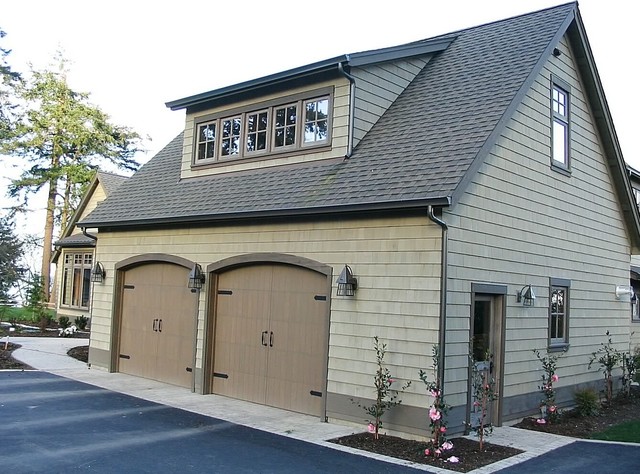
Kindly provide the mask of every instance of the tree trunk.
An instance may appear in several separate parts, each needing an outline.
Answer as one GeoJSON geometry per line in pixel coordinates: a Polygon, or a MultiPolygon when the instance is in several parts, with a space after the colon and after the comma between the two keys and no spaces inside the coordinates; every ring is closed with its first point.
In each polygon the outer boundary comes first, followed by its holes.
{"type": "Polygon", "coordinates": [[[53,178],[49,180],[49,188],[47,200],[44,234],[43,245],[43,252],[42,259],[41,274],[43,281],[44,300],[49,303],[51,278],[50,277],[52,250],[55,205],[57,188],[57,180],[53,178]]]}

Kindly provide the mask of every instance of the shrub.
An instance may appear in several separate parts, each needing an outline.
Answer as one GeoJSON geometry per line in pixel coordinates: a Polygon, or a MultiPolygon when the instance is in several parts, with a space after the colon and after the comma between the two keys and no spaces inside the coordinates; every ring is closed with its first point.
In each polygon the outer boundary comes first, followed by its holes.
{"type": "Polygon", "coordinates": [[[599,401],[598,394],[592,389],[587,388],[585,389],[577,390],[574,394],[574,400],[576,405],[576,409],[580,416],[592,416],[597,414],[599,409],[599,401]]]}
{"type": "Polygon", "coordinates": [[[544,396],[540,403],[540,407],[544,417],[541,422],[551,422],[556,420],[558,416],[558,412],[555,400],[555,391],[553,384],[560,379],[556,373],[558,360],[562,354],[550,355],[541,356],[540,351],[534,348],[533,352],[541,363],[543,368],[542,383],[539,387],[544,396]]]}
{"type": "MultiPolygon", "coordinates": [[[[382,427],[382,422],[381,418],[386,411],[401,403],[401,399],[398,399],[399,391],[390,388],[394,381],[388,368],[383,365],[383,360],[386,353],[386,344],[380,344],[377,335],[374,338],[374,348],[376,353],[377,369],[374,378],[374,385],[376,392],[376,400],[373,405],[365,406],[357,403],[352,399],[351,401],[364,409],[366,413],[372,417],[368,422],[368,430],[372,433],[377,441],[379,438],[379,432],[382,427]]],[[[411,380],[401,387],[401,391],[405,390],[410,386],[411,380]]]]}
{"type": "Polygon", "coordinates": [[[70,325],[70,321],[69,317],[65,316],[60,316],[58,320],[58,324],[60,328],[65,329],[69,327],[70,325]]]}
{"type": "MultiPolygon", "coordinates": [[[[469,428],[474,431],[479,439],[479,448],[482,452],[484,445],[484,438],[493,433],[493,426],[490,420],[487,419],[491,402],[498,398],[498,394],[496,388],[495,378],[489,372],[489,370],[479,370],[477,363],[478,361],[474,356],[473,350],[470,350],[469,357],[472,369],[472,374],[471,378],[473,405],[478,414],[478,425],[470,424],[469,428]]],[[[493,355],[488,353],[484,355],[484,360],[491,361],[493,355]]]]}
{"type": "Polygon", "coordinates": [[[78,329],[82,331],[86,330],[89,320],[89,318],[83,315],[76,317],[74,322],[78,329]]]}
{"type": "Polygon", "coordinates": [[[605,391],[607,402],[611,404],[613,397],[613,378],[612,373],[615,367],[621,360],[622,356],[612,345],[612,339],[609,331],[606,331],[607,341],[606,343],[601,343],[601,347],[591,355],[588,366],[589,370],[593,363],[597,362],[604,377],[605,381],[605,391]]]}
{"type": "Polygon", "coordinates": [[[432,350],[432,354],[434,381],[429,381],[425,370],[420,369],[419,376],[425,385],[428,393],[435,399],[429,410],[429,426],[431,433],[430,440],[424,452],[426,456],[439,457],[446,451],[452,448],[453,444],[447,441],[446,434],[447,429],[445,419],[449,407],[444,400],[441,382],[439,375],[439,346],[435,345],[432,350]]]}

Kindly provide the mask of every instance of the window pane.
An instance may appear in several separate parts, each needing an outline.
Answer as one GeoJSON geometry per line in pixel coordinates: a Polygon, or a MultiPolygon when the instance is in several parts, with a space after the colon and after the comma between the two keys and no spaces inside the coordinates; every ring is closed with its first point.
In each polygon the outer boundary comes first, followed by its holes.
{"type": "Polygon", "coordinates": [[[78,268],[74,268],[73,273],[72,303],[70,303],[74,306],[79,306],[81,301],[80,298],[81,294],[82,282],[82,269],[78,268]]]}
{"type": "Polygon", "coordinates": [[[201,125],[199,128],[198,139],[198,152],[197,159],[199,160],[206,159],[214,157],[215,144],[216,128],[216,123],[211,123],[209,124],[201,125]]]}
{"type": "Polygon", "coordinates": [[[83,273],[82,292],[82,299],[81,306],[85,307],[89,307],[90,287],[91,289],[90,283],[90,279],[91,269],[85,268],[83,273]]]}
{"type": "Polygon", "coordinates": [[[327,131],[328,123],[327,119],[328,109],[328,99],[318,99],[320,100],[309,101],[305,103],[305,118],[304,139],[305,143],[310,143],[322,141],[327,138],[327,131]]]}
{"type": "MultiPolygon", "coordinates": [[[[70,304],[71,286],[70,283],[69,274],[71,270],[69,268],[65,268],[63,273],[62,292],[63,293],[62,298],[62,304],[66,305],[70,304]]],[[[68,258],[68,254],[65,258],[65,262],[68,258]]]]}
{"type": "Polygon", "coordinates": [[[274,140],[274,147],[290,146],[295,145],[297,113],[297,105],[288,105],[288,106],[276,109],[275,111],[274,140]]]}
{"type": "Polygon", "coordinates": [[[553,125],[553,159],[558,162],[563,163],[565,166],[567,163],[567,125],[558,121],[554,120],[553,125]]]}
{"type": "Polygon", "coordinates": [[[246,151],[249,152],[264,150],[266,149],[266,130],[268,125],[267,112],[259,112],[248,114],[246,118],[247,124],[246,151]]]}
{"type": "Polygon", "coordinates": [[[241,125],[241,119],[238,117],[222,120],[221,125],[222,134],[221,139],[221,156],[237,155],[239,152],[241,125]]]}

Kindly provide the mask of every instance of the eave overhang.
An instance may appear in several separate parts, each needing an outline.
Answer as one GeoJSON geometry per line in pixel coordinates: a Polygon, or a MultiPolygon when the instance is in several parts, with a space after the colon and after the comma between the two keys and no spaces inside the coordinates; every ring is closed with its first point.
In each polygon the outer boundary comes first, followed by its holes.
{"type": "Polygon", "coordinates": [[[311,208],[279,209],[264,210],[229,213],[225,213],[159,217],[155,218],[120,221],[102,221],[80,222],[79,226],[86,225],[90,227],[105,230],[121,230],[133,228],[148,228],[181,225],[216,225],[224,223],[233,223],[249,219],[253,222],[258,219],[301,218],[316,216],[338,216],[345,217],[351,214],[373,213],[404,210],[411,211],[425,209],[429,206],[444,208],[451,206],[451,199],[446,197],[432,199],[396,202],[387,202],[311,208]]]}
{"type": "Polygon", "coordinates": [[[451,35],[428,40],[420,41],[398,46],[343,55],[274,74],[168,102],[164,105],[173,110],[187,109],[196,110],[232,102],[241,98],[246,99],[281,90],[285,90],[300,85],[317,82],[341,76],[340,66],[348,71],[352,67],[358,67],[416,56],[438,53],[446,49],[457,36],[451,35]]]}

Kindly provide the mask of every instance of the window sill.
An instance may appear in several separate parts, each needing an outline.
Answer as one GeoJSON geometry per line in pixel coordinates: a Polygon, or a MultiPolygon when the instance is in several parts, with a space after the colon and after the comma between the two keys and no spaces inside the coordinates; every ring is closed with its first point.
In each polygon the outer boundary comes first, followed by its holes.
{"type": "Polygon", "coordinates": [[[571,169],[567,166],[565,166],[562,164],[552,160],[552,161],[550,166],[552,170],[568,177],[572,176],[571,175],[571,169]]]}
{"type": "Polygon", "coordinates": [[[548,347],[547,352],[553,353],[554,352],[566,352],[568,349],[570,345],[569,343],[553,343],[555,344],[550,344],[548,347]]]}

